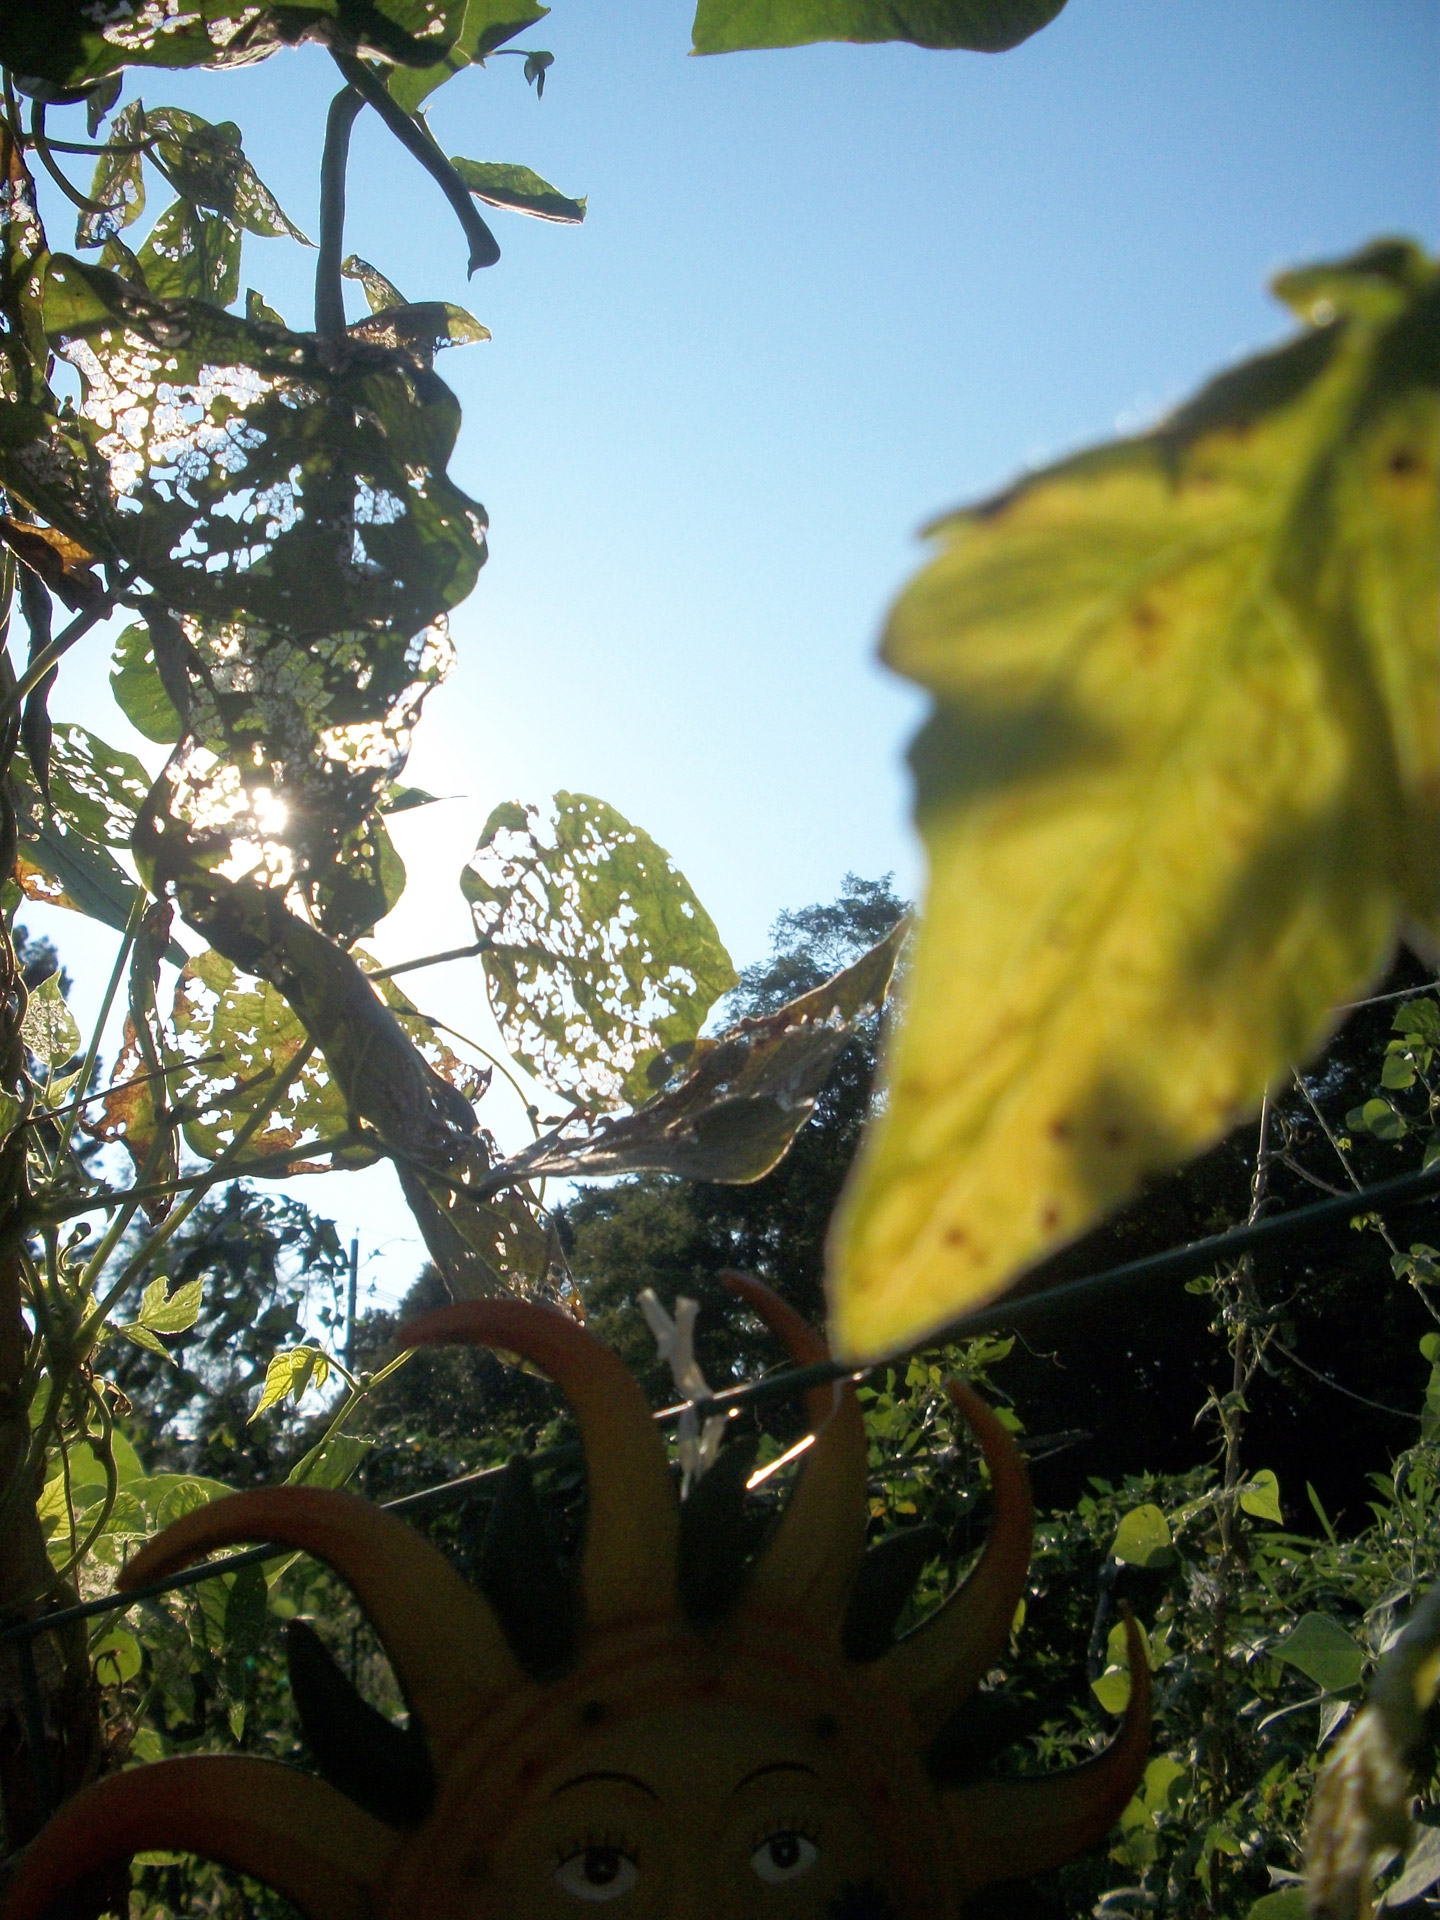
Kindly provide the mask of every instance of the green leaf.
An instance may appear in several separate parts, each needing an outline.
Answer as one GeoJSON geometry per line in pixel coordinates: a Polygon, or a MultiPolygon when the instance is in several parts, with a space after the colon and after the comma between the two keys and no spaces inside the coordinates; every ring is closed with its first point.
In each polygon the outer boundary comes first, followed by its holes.
{"type": "Polygon", "coordinates": [[[432,57],[436,27],[443,47],[453,35],[448,16],[458,11],[455,0],[338,0],[285,0],[279,5],[253,4],[251,0],[198,0],[182,9],[145,0],[110,0],[99,14],[92,0],[48,0],[34,6],[26,3],[0,9],[0,61],[14,73],[48,81],[57,90],[69,90],[130,67],[223,69],[250,64],[294,43],[300,35],[340,44],[365,56],[424,67],[432,57]]]}
{"type": "Polygon", "coordinates": [[[135,1635],[123,1626],[113,1626],[91,1650],[90,1656],[96,1680],[103,1686],[117,1686],[138,1677],[143,1664],[142,1648],[135,1635]]]}
{"type": "MultiPolygon", "coordinates": [[[[120,933],[127,929],[139,891],[110,853],[51,820],[24,835],[16,872],[26,897],[83,914],[120,933]]],[[[182,954],[178,946],[171,957],[182,954]]]]}
{"type": "Polygon", "coordinates": [[[393,352],[400,351],[428,356],[445,347],[489,341],[490,331],[465,309],[449,303],[429,302],[382,308],[347,328],[347,336],[393,352]]]}
{"type": "Polygon", "coordinates": [[[665,851],[601,800],[562,792],[554,797],[554,816],[542,826],[538,810],[509,804],[494,809],[460,881],[480,937],[489,943],[484,963],[492,1008],[510,1053],[546,1085],[566,1098],[607,1105],[643,1103],[654,1089],[648,1071],[658,1056],[694,1040],[711,1007],[738,979],[713,923],[665,851]]]}
{"type": "Polygon", "coordinates": [[[1128,1703],[1130,1694],[1130,1676],[1128,1668],[1109,1668],[1091,1683],[1092,1691],[1106,1711],[1115,1716],[1123,1713],[1128,1703]]]}
{"type": "Polygon", "coordinates": [[[1308,1920],[1308,1908],[1303,1887],[1291,1886],[1261,1896],[1249,1907],[1247,1920],[1308,1920]]]}
{"type": "Polygon", "coordinates": [[[66,826],[86,839],[119,847],[129,847],[138,813],[151,786],[151,779],[135,755],[111,747],[84,727],[71,723],[56,724],[52,734],[49,779],[52,808],[66,826]]]}
{"type": "Polygon", "coordinates": [[[167,1281],[162,1275],[144,1289],[139,1317],[140,1324],[156,1333],[175,1335],[186,1331],[197,1322],[203,1301],[203,1281],[199,1279],[178,1285],[172,1293],[167,1293],[167,1281]]]}
{"type": "Polygon", "coordinates": [[[1252,1476],[1241,1494],[1239,1503],[1243,1511],[1252,1516],[1280,1524],[1283,1518],[1281,1509],[1278,1479],[1272,1470],[1262,1469],[1252,1476]]]}
{"type": "Polygon", "coordinates": [[[577,1137],[566,1131],[508,1162],[506,1173],[518,1179],[570,1175],[599,1178],[642,1171],[669,1173],[692,1179],[741,1184],[760,1179],[777,1164],[806,1120],[855,1024],[880,1012],[908,929],[904,921],[855,964],[771,1015],[750,1019],[712,1039],[700,1039],[685,1057],[684,1070],[675,1083],[631,1115],[601,1121],[593,1131],[577,1137]]]}
{"type": "Polygon", "coordinates": [[[386,86],[392,97],[408,111],[414,112],[430,94],[468,64],[483,61],[487,55],[544,17],[550,9],[527,0],[463,0],[453,11],[458,20],[453,42],[442,60],[422,68],[398,68],[390,74],[386,86]]]}
{"type": "Polygon", "coordinates": [[[482,202],[558,223],[577,224],[584,221],[587,203],[584,198],[575,199],[563,195],[527,167],[498,163],[484,163],[453,156],[450,162],[469,190],[482,202]]]}
{"type": "Polygon", "coordinates": [[[200,301],[223,309],[238,297],[242,243],[241,229],[221,214],[203,211],[185,199],[177,199],[157,218],[137,258],[147,289],[165,301],[200,301]]]}
{"type": "Polygon", "coordinates": [[[373,1450],[375,1442],[341,1432],[326,1439],[305,1454],[287,1476],[285,1484],[334,1488],[346,1485],[373,1450]]]}
{"type": "Polygon", "coordinates": [[[257,1563],[235,1571],[225,1606],[224,1629],[227,1656],[245,1658],[258,1648],[266,1627],[268,1610],[268,1590],[262,1567],[257,1563]]]}
{"type": "Polygon", "coordinates": [[[277,1352],[269,1361],[261,1397],[249,1418],[252,1422],[289,1396],[297,1406],[306,1390],[313,1383],[318,1390],[326,1384],[330,1369],[329,1359],[318,1349],[307,1346],[277,1352]]]}
{"type": "Polygon", "coordinates": [[[142,152],[121,150],[138,145],[145,131],[145,114],[141,101],[130,101],[113,120],[108,140],[114,144],[97,158],[88,198],[104,211],[82,213],[77,226],[76,245],[87,248],[102,246],[139,218],[146,207],[142,152]]]}
{"type": "Polygon", "coordinates": [[[114,1328],[115,1333],[142,1348],[155,1354],[169,1363],[176,1364],[174,1357],[154,1332],[139,1323],[121,1323],[114,1328]]]}
{"type": "Polygon", "coordinates": [[[1303,1616],[1275,1649],[1278,1658],[1300,1671],[1327,1693],[1346,1692],[1358,1686],[1364,1669],[1366,1654],[1347,1631],[1326,1615],[1311,1611],[1303,1616]]]}
{"type": "Polygon", "coordinates": [[[294,700],[310,711],[322,684],[329,699],[324,725],[342,727],[381,716],[416,679],[416,636],[469,593],[484,557],[484,515],[443,474],[460,420],[455,398],[414,351],[361,341],[341,357],[315,336],[252,323],[199,301],[163,303],[101,269],[61,256],[50,264],[45,309],[53,345],[81,373],[81,405],[62,420],[12,402],[0,407],[0,478],[88,551],[132,565],[178,617],[217,621],[224,633],[185,629],[214,670],[209,694],[225,711],[257,707],[268,694],[262,654],[274,643],[288,644],[294,700]],[[126,433],[117,438],[108,423],[124,398],[126,433]],[[161,383],[149,372],[157,352],[166,371],[161,383]],[[178,462],[185,469],[185,488],[172,484],[178,462]]]}
{"type": "Polygon", "coordinates": [[[1365,1130],[1381,1141],[1395,1141],[1404,1137],[1409,1131],[1408,1121],[1390,1102],[1381,1098],[1372,1098],[1353,1114],[1347,1114],[1347,1127],[1354,1122],[1354,1130],[1365,1130]]]}
{"type": "Polygon", "coordinates": [[[822,41],[872,42],[903,40],[928,48],[956,48],[993,52],[1011,49],[1048,24],[1061,10],[1066,0],[699,0],[693,28],[693,51],[702,54],[794,46],[822,41]]]}
{"type": "Polygon", "coordinates": [[[1387,1052],[1382,1068],[1381,1085],[1390,1090],[1404,1090],[1413,1085],[1416,1078],[1415,1064],[1404,1051],[1387,1052]]]}
{"type": "Polygon", "coordinates": [[[181,718],[170,698],[155,659],[150,629],[138,622],[127,625],[116,639],[110,672],[110,683],[115,699],[130,723],[148,740],[169,745],[178,740],[183,730],[181,718]]]}
{"type": "Polygon", "coordinates": [[[381,313],[408,305],[406,299],[390,281],[374,267],[357,255],[351,254],[342,262],[341,273],[345,277],[361,284],[371,313],[381,313]]]}
{"type": "Polygon", "coordinates": [[[53,1069],[72,1059],[81,1050],[81,1032],[64,999],[58,969],[31,991],[21,1025],[21,1036],[26,1047],[42,1064],[53,1069]]]}
{"type": "Polygon", "coordinates": [[[888,1053],[880,1116],[843,1203],[832,1252],[838,1346],[852,1357],[898,1348],[993,1296],[1019,1270],[1080,1233],[1154,1175],[1226,1134],[1288,1062],[1303,1060],[1386,963],[1405,917],[1440,931],[1435,807],[1440,788],[1436,515],[1437,269],[1398,241],[1326,270],[1323,298],[1311,282],[1282,282],[1315,322],[1287,344],[1224,375],[1152,433],[1075,457],[936,527],[943,551],[902,596],[888,624],[886,661],[930,690],[937,704],[912,753],[930,880],[902,1026],[888,1053]]]}
{"type": "Polygon", "coordinates": [[[1121,1563],[1143,1567],[1165,1566],[1173,1557],[1172,1537],[1168,1523],[1162,1511],[1154,1505],[1145,1504],[1131,1510],[1122,1517],[1110,1549],[1112,1556],[1121,1563]]]}
{"type": "Polygon", "coordinates": [[[190,1149],[208,1159],[218,1158],[259,1105],[270,1114],[252,1138],[240,1164],[280,1153],[308,1138],[345,1132],[349,1109],[319,1056],[313,1056],[276,1102],[273,1087],[308,1041],[306,1030],[283,996],[268,983],[240,974],[230,961],[211,950],[187,963],[176,986],[170,1022],[175,1042],[165,1052],[165,1066],[183,1069],[170,1076],[171,1099],[188,1111],[183,1130],[190,1149]]]}
{"type": "Polygon", "coordinates": [[[263,296],[255,288],[246,288],[245,316],[249,323],[261,322],[283,328],[287,325],[279,311],[267,303],[263,296]]]}
{"type": "Polygon", "coordinates": [[[1392,1029],[1396,1032],[1434,1047],[1440,1050],[1440,1003],[1433,998],[1421,998],[1404,1002],[1396,1011],[1392,1020],[1392,1029]]]}

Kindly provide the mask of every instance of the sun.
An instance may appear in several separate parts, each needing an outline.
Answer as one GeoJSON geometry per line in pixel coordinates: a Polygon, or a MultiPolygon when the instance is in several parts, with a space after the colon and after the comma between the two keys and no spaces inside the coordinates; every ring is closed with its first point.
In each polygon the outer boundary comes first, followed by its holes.
{"type": "MultiPolygon", "coordinates": [[[[893,1550],[865,1555],[867,1452],[858,1404],[849,1383],[812,1391],[808,1409],[817,1437],[780,1523],[753,1567],[722,1548],[745,1482],[721,1462],[681,1506],[663,1445],[638,1386],[611,1351],[558,1310],[506,1300],[444,1307],[405,1329],[409,1345],[474,1342],[525,1356],[562,1388],[583,1436],[589,1485],[586,1535],[574,1592],[547,1560],[524,1467],[512,1464],[491,1528],[479,1594],[406,1523],[345,1492],[290,1487],[237,1494],[184,1516],[131,1560],[123,1586],[164,1578],[214,1549],[257,1540],[305,1550],[347,1580],[382,1637],[410,1710],[404,1729],[363,1703],[303,1622],[290,1626],[291,1687],[324,1778],[249,1756],[189,1756],[111,1775],[66,1804],[30,1847],[9,1890],[5,1920],[39,1920],[77,1880],[140,1849],[188,1849],[265,1881],[314,1920],[584,1920],[592,1907],[609,1920],[953,1920],[978,1888],[1052,1867],[1103,1837],[1136,1788],[1148,1751],[1149,1673],[1133,1626],[1131,1702],[1115,1739],[1093,1762],[1054,1777],[992,1780],[947,1790],[926,1763],[938,1735],[1005,1647],[1028,1573],[1032,1525],[1028,1478],[1016,1446],[989,1408],[964,1386],[949,1388],[985,1452],[995,1501],[991,1535],[970,1577],[919,1629],[896,1642],[890,1629],[919,1567],[893,1550]]],[[[731,1282],[802,1365],[825,1356],[822,1338],[758,1281],[731,1282]]]]}

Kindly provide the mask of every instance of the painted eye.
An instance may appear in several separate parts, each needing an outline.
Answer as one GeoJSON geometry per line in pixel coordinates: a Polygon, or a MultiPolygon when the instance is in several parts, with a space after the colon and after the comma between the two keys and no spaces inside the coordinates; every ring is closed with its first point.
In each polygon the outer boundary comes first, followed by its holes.
{"type": "Polygon", "coordinates": [[[595,1902],[618,1899],[636,1885],[638,1870],[635,1861],[617,1847],[606,1845],[592,1845],[576,1851],[555,1868],[554,1878],[561,1888],[576,1899],[595,1902]]]}
{"type": "Polygon", "coordinates": [[[818,1857],[818,1848],[807,1835],[792,1829],[782,1829],[772,1834],[756,1848],[751,1857],[752,1868],[761,1880],[772,1885],[786,1884],[797,1879],[809,1870],[818,1857]]]}

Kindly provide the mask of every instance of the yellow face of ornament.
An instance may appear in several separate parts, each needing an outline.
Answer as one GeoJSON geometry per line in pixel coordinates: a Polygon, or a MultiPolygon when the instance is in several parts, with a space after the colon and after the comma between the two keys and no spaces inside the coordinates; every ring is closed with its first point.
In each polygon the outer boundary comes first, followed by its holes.
{"type": "MultiPolygon", "coordinates": [[[[411,1345],[469,1340],[525,1355],[565,1391],[585,1442],[589,1499],[577,1603],[567,1615],[539,1583],[525,1584],[523,1542],[491,1567],[488,1604],[409,1526],[350,1494],[297,1487],[236,1495],[183,1517],[129,1563],[125,1586],[161,1579],[216,1548],[259,1539],[311,1552],[349,1582],[380,1633],[410,1707],[411,1728],[401,1731],[360,1701],[308,1628],[292,1627],[291,1686],[325,1779],[247,1756],[201,1756],[159,1762],[107,1778],[67,1804],[31,1846],[8,1892],[3,1920],[38,1920],[82,1876],[140,1849],[197,1851],[268,1882],[314,1920],[884,1920],[954,1920],[975,1888],[1054,1866],[1102,1837],[1131,1796],[1147,1757],[1148,1673],[1132,1632],[1132,1700],[1117,1738],[1095,1762],[1053,1778],[981,1782],[948,1791],[926,1768],[935,1738],[1004,1649],[1027,1574],[1032,1529],[1027,1478],[1012,1440],[981,1400],[952,1386],[987,1456],[996,1511],[988,1543],[970,1577],[919,1630],[890,1645],[859,1644],[852,1628],[868,1513],[866,1440],[852,1388],[824,1387],[809,1398],[815,1437],[797,1488],[768,1546],[721,1606],[708,1604],[706,1512],[694,1495],[684,1523],[663,1446],[638,1388],[614,1355],[560,1312],[496,1300],[445,1308],[406,1329],[411,1345]]],[[[824,1356],[821,1339],[758,1281],[732,1282],[803,1366],[824,1356]]]]}
{"type": "Polygon", "coordinates": [[[857,1889],[882,1886],[886,1866],[860,1799],[821,1740],[730,1704],[699,1713],[688,1702],[601,1733],[538,1785],[533,1814],[519,1822],[494,1859],[493,1882],[498,1909],[540,1920],[584,1920],[583,1908],[604,1906],[615,1920],[656,1920],[669,1915],[725,1915],[731,1920],[828,1913],[857,1889]]]}

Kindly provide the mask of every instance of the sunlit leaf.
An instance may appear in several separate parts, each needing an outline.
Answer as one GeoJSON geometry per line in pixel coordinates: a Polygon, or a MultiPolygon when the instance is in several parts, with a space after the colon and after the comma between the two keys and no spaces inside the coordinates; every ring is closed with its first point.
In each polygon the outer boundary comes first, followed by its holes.
{"type": "Polygon", "coordinates": [[[211,124],[194,114],[174,108],[161,108],[148,114],[144,130],[155,142],[156,156],[173,188],[194,206],[223,216],[231,224],[263,237],[284,237],[309,246],[307,236],[289,219],[256,174],[242,150],[240,128],[233,122],[211,124]]]}
{"type": "Polygon", "coordinates": [[[81,1032],[63,996],[60,975],[57,970],[30,992],[21,1025],[21,1038],[31,1054],[45,1066],[55,1068],[73,1058],[81,1049],[81,1032]]]}
{"type": "Polygon", "coordinates": [[[1323,1041],[1338,1003],[1356,997],[1386,963],[1403,918],[1437,928],[1440,650],[1436,650],[1437,271],[1414,248],[1388,242],[1353,260],[1280,283],[1311,323],[1290,343],[1223,376],[1153,433],[1076,457],[937,527],[944,550],[899,600],[885,642],[887,661],[932,691],[937,705],[912,754],[931,878],[904,1021],[888,1059],[884,1111],[854,1176],[832,1245],[832,1304],[841,1347],[858,1355],[903,1345],[994,1295],[1019,1270],[1132,1194],[1141,1180],[1210,1144],[1256,1104],[1268,1080],[1323,1041]]]}
{"type": "Polygon", "coordinates": [[[279,311],[269,304],[255,288],[247,288],[245,306],[246,320],[251,323],[259,322],[285,328],[287,324],[279,311]]]}
{"type": "Polygon", "coordinates": [[[321,1390],[326,1383],[331,1369],[328,1357],[316,1347],[303,1346],[277,1353],[269,1361],[261,1397],[250,1417],[252,1422],[289,1396],[297,1406],[310,1384],[321,1390]]]}
{"type": "Polygon", "coordinates": [[[126,625],[116,640],[110,672],[110,683],[115,699],[128,720],[146,739],[172,745],[184,731],[181,718],[168,694],[155,658],[151,634],[147,627],[139,622],[126,625]]]}
{"type": "Polygon", "coordinates": [[[138,1677],[143,1664],[142,1648],[136,1638],[123,1624],[111,1627],[91,1650],[90,1657],[96,1681],[103,1686],[118,1686],[138,1677]]]}
{"type": "Polygon", "coordinates": [[[538,809],[510,803],[494,809],[460,881],[480,937],[489,943],[484,960],[492,1007],[510,1052],[548,1087],[578,1102],[639,1104],[654,1090],[647,1071],[658,1056],[695,1038],[711,1007],[738,979],[711,919],[665,851],[606,804],[589,796],[560,792],[554,798],[554,815],[542,824],[538,809]]]}
{"type": "Polygon", "coordinates": [[[287,1476],[284,1484],[326,1487],[342,1487],[348,1482],[373,1450],[376,1442],[342,1432],[328,1437],[304,1454],[287,1476]]]}
{"type": "Polygon", "coordinates": [[[1262,1469],[1252,1475],[1241,1494],[1239,1503],[1243,1511],[1252,1516],[1280,1524],[1283,1518],[1280,1501],[1279,1483],[1276,1474],[1271,1469],[1262,1469]]]}
{"type": "MultiPolygon", "coordinates": [[[[24,834],[22,850],[16,862],[16,873],[26,898],[80,913],[118,932],[126,930],[139,892],[109,852],[49,820],[24,834]]],[[[176,947],[177,964],[184,957],[176,947]]]]}
{"type": "Polygon", "coordinates": [[[806,1121],[854,1024],[880,1011],[908,928],[903,921],[868,954],[821,986],[768,1016],[747,1020],[715,1038],[696,1041],[675,1084],[635,1112],[578,1135],[565,1129],[507,1164],[527,1177],[566,1175],[600,1177],[644,1171],[671,1173],[694,1179],[741,1185],[759,1179],[775,1166],[806,1121]]]}
{"type": "Polygon", "coordinates": [[[162,1275],[144,1289],[138,1320],[140,1324],[157,1333],[175,1335],[189,1330],[197,1321],[203,1302],[203,1279],[182,1283],[169,1293],[167,1281],[162,1275]]]}
{"type": "Polygon", "coordinates": [[[359,283],[364,292],[371,313],[381,313],[408,305],[405,297],[379,270],[357,255],[351,254],[342,261],[341,270],[342,276],[359,283]]]}
{"type": "Polygon", "coordinates": [[[498,163],[484,163],[452,156],[451,164],[472,193],[487,204],[512,210],[557,223],[577,224],[584,221],[587,203],[584,198],[574,199],[562,194],[527,167],[498,163]]]}
{"type": "Polygon", "coordinates": [[[186,1109],[185,1138],[192,1151],[210,1160],[220,1155],[258,1106],[270,1115],[252,1138],[244,1159],[258,1159],[280,1153],[306,1139],[344,1133],[349,1118],[346,1103],[319,1056],[313,1056],[277,1101],[275,1087],[308,1040],[305,1029],[282,995],[267,983],[242,975],[223,955],[207,951],[188,964],[177,983],[171,1017],[172,1041],[165,1064],[181,1069],[168,1078],[172,1100],[186,1109]]]}
{"type": "Polygon", "coordinates": [[[152,782],[135,755],[112,747],[84,727],[71,723],[56,723],[51,740],[49,783],[53,809],[70,829],[94,841],[120,847],[128,846],[133,834],[136,816],[152,782]]]}
{"type": "Polygon", "coordinates": [[[1111,1547],[1111,1555],[1122,1564],[1150,1567],[1167,1564],[1173,1556],[1172,1536],[1163,1512],[1153,1504],[1144,1504],[1129,1511],[1121,1519],[1111,1547]]]}
{"type": "Polygon", "coordinates": [[[694,51],[703,54],[762,48],[788,47],[820,41],[870,42],[904,40],[929,48],[961,48],[994,53],[1014,47],[1054,19],[1066,0],[699,0],[693,28],[694,51]]]}

